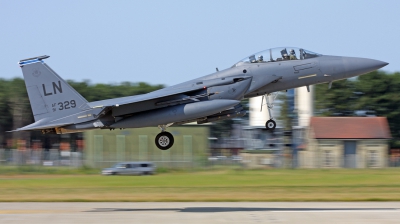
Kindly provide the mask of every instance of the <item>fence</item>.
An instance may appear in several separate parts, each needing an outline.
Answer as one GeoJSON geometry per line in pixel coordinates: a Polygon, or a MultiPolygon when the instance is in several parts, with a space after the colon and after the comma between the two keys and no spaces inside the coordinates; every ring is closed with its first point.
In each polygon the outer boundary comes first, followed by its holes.
{"type": "Polygon", "coordinates": [[[0,165],[13,165],[17,166],[22,165],[29,165],[52,166],[61,166],[80,167],[84,164],[83,155],[81,152],[77,152],[61,151],[57,149],[44,150],[40,149],[31,150],[31,149],[22,150],[12,149],[0,149],[0,165]]]}
{"type": "Polygon", "coordinates": [[[313,163],[310,165],[311,158],[305,159],[304,157],[298,161],[289,154],[285,154],[261,152],[250,152],[253,150],[246,150],[246,153],[242,153],[234,156],[209,156],[205,154],[194,154],[190,147],[186,146],[182,151],[172,149],[165,151],[160,150],[157,154],[153,154],[152,151],[147,151],[143,149],[137,152],[128,154],[120,149],[117,148],[113,155],[108,152],[104,154],[104,149],[100,147],[94,151],[91,157],[80,152],[61,151],[57,149],[43,150],[34,150],[0,149],[0,165],[11,165],[16,166],[25,165],[48,166],[56,166],[79,167],[89,164],[93,164],[92,167],[97,168],[109,167],[119,162],[128,161],[149,161],[155,163],[156,167],[175,168],[188,168],[218,166],[235,166],[251,168],[341,168],[372,168],[395,167],[400,167],[400,157],[396,156],[390,156],[381,161],[371,162],[369,159],[360,164],[361,159],[349,159],[356,161],[356,165],[348,166],[348,157],[338,161],[331,160],[324,157],[312,158],[313,163]],[[315,163],[319,165],[311,165],[315,163]],[[295,164],[300,165],[296,167],[295,164]]]}

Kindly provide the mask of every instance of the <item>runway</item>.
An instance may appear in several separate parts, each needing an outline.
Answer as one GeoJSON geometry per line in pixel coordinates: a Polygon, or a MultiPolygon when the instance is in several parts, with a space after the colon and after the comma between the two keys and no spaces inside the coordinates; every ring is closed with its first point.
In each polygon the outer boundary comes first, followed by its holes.
{"type": "Polygon", "coordinates": [[[400,202],[264,202],[179,202],[173,203],[169,202],[121,203],[82,203],[66,202],[64,203],[0,203],[0,223],[114,223],[118,222],[131,223],[162,223],[166,224],[187,223],[209,224],[214,223],[337,223],[398,223],[400,219],[400,202]]]}

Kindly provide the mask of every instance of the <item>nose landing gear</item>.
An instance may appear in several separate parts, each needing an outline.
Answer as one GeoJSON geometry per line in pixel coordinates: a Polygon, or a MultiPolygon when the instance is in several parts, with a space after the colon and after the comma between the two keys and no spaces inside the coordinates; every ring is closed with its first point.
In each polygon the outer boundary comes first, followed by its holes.
{"type": "Polygon", "coordinates": [[[276,127],[276,123],[273,118],[271,112],[272,107],[273,109],[275,99],[276,99],[279,93],[280,92],[273,92],[275,93],[271,93],[264,95],[263,94],[261,105],[261,112],[262,110],[264,99],[265,97],[267,108],[268,108],[268,112],[269,114],[270,120],[267,121],[265,125],[267,130],[269,130],[273,131],[276,127]],[[269,96],[272,95],[272,102],[269,101],[269,96]]]}
{"type": "Polygon", "coordinates": [[[167,125],[162,125],[158,126],[160,127],[162,131],[157,135],[155,139],[155,143],[158,148],[162,150],[166,150],[172,147],[174,143],[174,138],[172,134],[168,132],[165,131],[165,130],[167,127],[167,125]]]}
{"type": "Polygon", "coordinates": [[[266,129],[270,130],[274,130],[276,126],[276,122],[273,120],[271,119],[267,121],[265,125],[266,127],[266,129]]]}

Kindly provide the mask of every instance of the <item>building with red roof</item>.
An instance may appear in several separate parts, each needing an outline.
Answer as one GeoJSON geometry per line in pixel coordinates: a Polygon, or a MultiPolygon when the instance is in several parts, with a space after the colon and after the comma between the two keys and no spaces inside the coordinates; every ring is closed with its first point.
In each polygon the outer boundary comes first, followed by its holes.
{"type": "Polygon", "coordinates": [[[378,168],[387,166],[388,152],[388,142],[391,138],[389,126],[386,117],[311,117],[307,141],[307,146],[303,151],[299,152],[299,166],[305,168],[335,168],[339,167],[350,168],[364,168],[373,167],[378,168]]]}

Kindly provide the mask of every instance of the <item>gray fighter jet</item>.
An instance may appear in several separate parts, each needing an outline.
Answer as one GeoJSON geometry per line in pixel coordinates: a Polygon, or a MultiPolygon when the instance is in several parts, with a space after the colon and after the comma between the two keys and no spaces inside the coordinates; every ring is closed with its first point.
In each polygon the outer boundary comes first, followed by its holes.
{"type": "MultiPolygon", "coordinates": [[[[159,149],[165,150],[170,148],[174,142],[173,135],[166,131],[167,127],[191,122],[204,123],[244,116],[246,112],[240,104],[240,100],[251,97],[264,96],[269,112],[273,104],[267,96],[288,89],[323,83],[329,83],[329,89],[333,81],[361,75],[378,69],[388,64],[382,61],[363,58],[321,55],[301,48],[289,47],[282,47],[265,50],[249,56],[238,62],[231,67],[202,77],[146,94],[91,102],[86,100],[48,66],[43,60],[50,56],[42,56],[25,59],[19,62],[24,78],[35,121],[33,124],[20,128],[14,131],[23,131],[40,130],[44,133],[55,133],[59,134],[79,132],[91,129],[101,129],[159,127],[162,131],[156,136],[155,143],[159,149]]],[[[277,124],[272,118],[266,122],[266,128],[273,130],[277,124]]]]}

